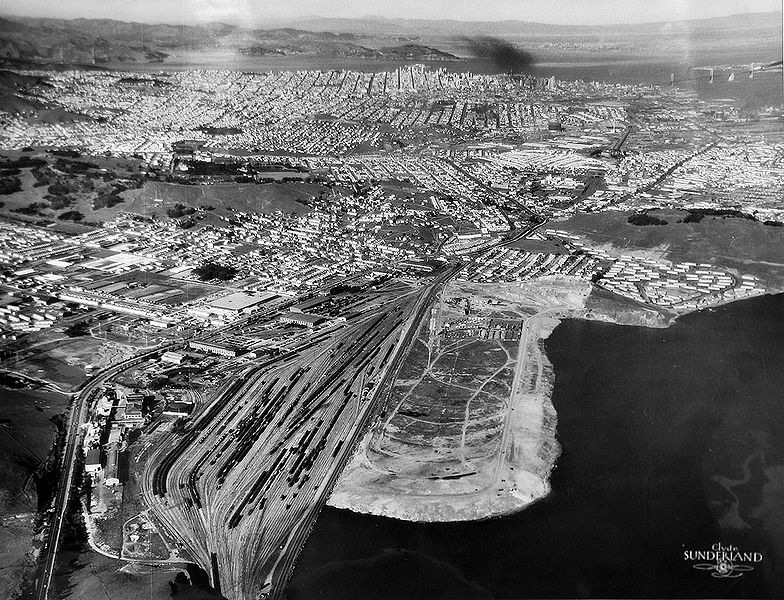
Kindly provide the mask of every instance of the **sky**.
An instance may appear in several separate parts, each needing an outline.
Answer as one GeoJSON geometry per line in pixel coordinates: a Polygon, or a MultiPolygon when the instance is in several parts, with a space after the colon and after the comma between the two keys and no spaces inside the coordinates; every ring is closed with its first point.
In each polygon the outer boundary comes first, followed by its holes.
{"type": "Polygon", "coordinates": [[[448,19],[480,21],[515,20],[565,24],[602,24],[651,22],[722,16],[738,13],[780,11],[783,0],[0,0],[0,15],[64,18],[109,18],[126,21],[185,23],[220,21],[254,25],[311,16],[346,17],[377,16],[393,18],[448,19]]]}

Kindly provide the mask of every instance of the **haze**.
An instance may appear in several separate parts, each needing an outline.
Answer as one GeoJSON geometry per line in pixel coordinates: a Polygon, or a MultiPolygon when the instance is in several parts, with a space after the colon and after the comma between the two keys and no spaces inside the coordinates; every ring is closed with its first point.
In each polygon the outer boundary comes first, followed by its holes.
{"type": "Polygon", "coordinates": [[[425,19],[448,19],[486,21],[516,20],[579,25],[650,22],[714,17],[745,13],[775,11],[781,9],[778,0],[759,0],[739,2],[735,0],[663,0],[653,3],[646,0],[530,0],[523,2],[508,0],[485,0],[480,2],[465,0],[313,0],[295,3],[285,0],[265,0],[259,3],[248,0],[173,0],[167,3],[156,0],[63,0],[54,3],[49,0],[0,0],[0,14],[22,16],[62,18],[107,18],[130,21],[182,23],[220,21],[260,24],[294,20],[298,18],[315,16],[355,18],[368,15],[392,18],[425,19]]]}

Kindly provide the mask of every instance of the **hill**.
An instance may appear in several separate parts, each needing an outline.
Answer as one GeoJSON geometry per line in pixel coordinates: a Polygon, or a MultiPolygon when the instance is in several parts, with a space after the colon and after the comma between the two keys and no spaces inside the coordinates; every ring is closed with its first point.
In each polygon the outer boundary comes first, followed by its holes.
{"type": "Polygon", "coordinates": [[[189,51],[232,51],[247,56],[280,55],[313,55],[339,57],[426,59],[428,60],[457,59],[454,55],[435,48],[410,43],[370,48],[362,43],[368,37],[347,32],[311,31],[291,28],[253,29],[222,23],[181,26],[158,24],[129,23],[105,19],[77,19],[73,20],[30,18],[0,19],[0,58],[17,68],[26,63],[49,65],[98,65],[108,63],[139,62],[165,62],[167,58],[189,51]]]}
{"type": "Polygon", "coordinates": [[[244,24],[210,23],[195,25],[154,24],[97,19],[0,18],[0,59],[15,67],[31,63],[53,66],[62,65],[99,65],[108,63],[139,62],[165,63],[168,59],[190,51],[227,51],[250,56],[303,54],[320,56],[428,60],[453,60],[458,58],[445,50],[465,51],[455,40],[493,36],[533,41],[551,39],[561,42],[568,38],[635,36],[653,39],[687,38],[693,41],[704,38],[738,36],[748,39],[766,39],[780,35],[780,13],[751,13],[719,18],[630,25],[594,26],[568,26],[519,21],[480,21],[390,19],[377,17],[355,18],[314,18],[293,20],[270,28],[248,27],[244,24]]]}
{"type": "Polygon", "coordinates": [[[44,77],[22,75],[6,70],[0,70],[0,109],[13,113],[24,113],[45,108],[45,104],[36,98],[35,88],[42,85],[49,85],[44,77]]]}
{"type": "Polygon", "coordinates": [[[290,26],[305,30],[328,30],[336,33],[347,32],[363,35],[426,36],[451,36],[480,35],[545,37],[553,35],[616,34],[674,32],[696,32],[723,29],[747,29],[780,28],[781,12],[745,13],[712,18],[636,24],[588,25],[560,25],[517,20],[485,21],[434,20],[389,18],[371,16],[359,18],[342,18],[316,17],[289,21],[290,26]]]}

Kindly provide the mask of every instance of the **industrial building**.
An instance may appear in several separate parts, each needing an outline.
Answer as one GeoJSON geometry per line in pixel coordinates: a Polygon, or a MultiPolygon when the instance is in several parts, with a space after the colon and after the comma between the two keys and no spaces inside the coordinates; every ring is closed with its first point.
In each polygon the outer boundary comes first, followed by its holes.
{"type": "Polygon", "coordinates": [[[186,356],[181,353],[170,351],[166,351],[161,357],[161,362],[164,362],[176,365],[180,365],[184,360],[186,356]]]}
{"type": "Polygon", "coordinates": [[[285,323],[289,323],[302,326],[311,327],[311,328],[325,321],[324,317],[312,314],[295,312],[289,312],[281,315],[280,320],[285,323]]]}
{"type": "Polygon", "coordinates": [[[255,311],[263,304],[268,302],[277,296],[269,293],[259,294],[250,294],[242,292],[235,292],[212,301],[208,303],[209,310],[214,314],[222,316],[235,316],[239,314],[249,314],[255,311]]]}
{"type": "Polygon", "coordinates": [[[243,352],[241,349],[231,346],[199,341],[191,341],[188,346],[192,349],[229,358],[234,358],[243,352]]]}

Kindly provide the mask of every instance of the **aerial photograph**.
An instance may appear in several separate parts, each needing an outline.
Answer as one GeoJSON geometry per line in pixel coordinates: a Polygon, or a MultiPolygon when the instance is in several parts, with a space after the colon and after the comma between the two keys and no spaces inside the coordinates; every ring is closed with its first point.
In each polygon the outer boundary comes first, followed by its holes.
{"type": "Polygon", "coordinates": [[[0,0],[0,600],[438,600],[784,598],[784,2],[768,0],[0,0]]]}

